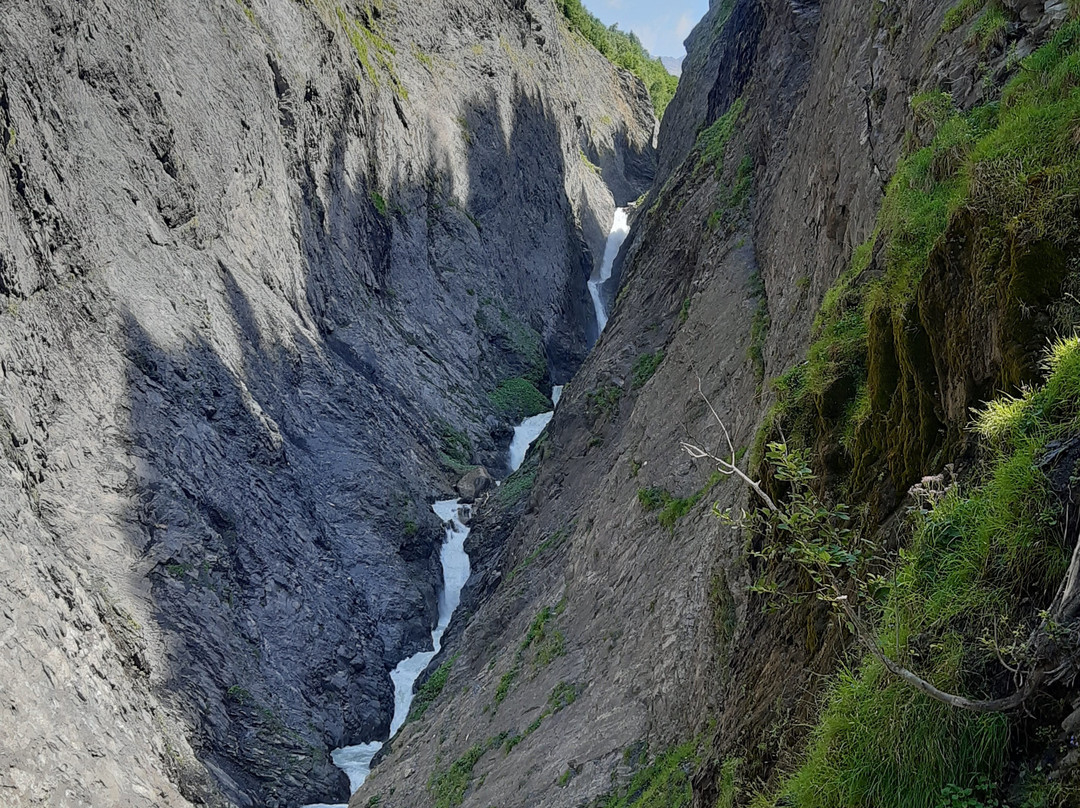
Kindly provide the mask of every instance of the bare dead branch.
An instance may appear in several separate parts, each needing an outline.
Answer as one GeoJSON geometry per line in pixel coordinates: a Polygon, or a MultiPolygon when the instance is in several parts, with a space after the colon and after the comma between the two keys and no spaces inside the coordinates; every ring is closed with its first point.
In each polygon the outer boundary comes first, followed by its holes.
{"type": "Polygon", "coordinates": [[[692,444],[681,442],[682,448],[692,457],[696,459],[708,458],[716,462],[719,471],[727,476],[735,475],[741,479],[758,495],[769,510],[775,513],[780,512],[775,503],[764,491],[759,484],[742,471],[737,465],[714,455],[692,444]]]}

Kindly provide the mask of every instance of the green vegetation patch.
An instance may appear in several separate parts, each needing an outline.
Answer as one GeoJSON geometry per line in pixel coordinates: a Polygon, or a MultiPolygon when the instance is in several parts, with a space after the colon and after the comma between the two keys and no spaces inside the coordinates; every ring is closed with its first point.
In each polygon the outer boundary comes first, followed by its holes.
{"type": "Polygon", "coordinates": [[[353,17],[340,6],[335,9],[339,22],[367,77],[375,87],[380,86],[380,67],[390,79],[391,87],[397,96],[403,100],[408,98],[408,92],[398,77],[392,60],[397,51],[384,37],[375,22],[376,12],[381,12],[381,1],[377,0],[372,6],[364,9],[364,16],[362,20],[353,17]]]}
{"type": "Polygon", "coordinates": [[[439,666],[425,682],[415,696],[406,719],[406,723],[421,719],[432,704],[441,695],[453,666],[458,658],[457,653],[439,666]]]}
{"type": "Polygon", "coordinates": [[[720,472],[714,472],[708,481],[701,489],[687,497],[681,498],[676,498],[664,489],[655,487],[639,489],[637,493],[639,503],[646,512],[659,511],[658,520],[661,525],[668,529],[673,529],[675,523],[691,511],[701,500],[705,498],[722,478],[720,472]]]}
{"type": "Polygon", "coordinates": [[[691,776],[700,761],[697,741],[690,741],[680,746],[672,748],[657,757],[647,766],[639,770],[627,785],[604,797],[599,798],[590,804],[590,808],[690,808],[693,798],[691,776]]]}
{"type": "Polygon", "coordinates": [[[522,733],[511,736],[505,741],[504,748],[505,753],[509,754],[515,747],[539,729],[545,719],[573,704],[584,689],[584,686],[565,682],[560,682],[553,690],[548,699],[546,707],[541,712],[522,733]]]}
{"type": "Polygon", "coordinates": [[[718,176],[723,167],[727,145],[733,134],[745,107],[744,99],[738,98],[723,115],[698,135],[695,147],[699,154],[698,171],[709,166],[716,172],[718,176]]]}
{"type": "MultiPolygon", "coordinates": [[[[1049,604],[1067,566],[1069,551],[1061,539],[1062,508],[1040,463],[1051,442],[1080,434],[1080,338],[1057,341],[1046,356],[1047,381],[1018,397],[1004,397],[986,406],[976,417],[975,428],[987,445],[988,471],[966,491],[957,485],[935,495],[924,510],[915,511],[913,545],[904,552],[876,621],[880,648],[942,689],[972,698],[992,698],[1011,693],[1012,676],[1002,676],[999,658],[1019,666],[1024,652],[1014,640],[1028,637],[1041,619],[1037,609],[1049,604]]],[[[943,795],[989,790],[1007,762],[1013,717],[1003,714],[982,714],[961,710],[930,699],[892,677],[876,659],[868,656],[856,670],[844,670],[835,677],[803,766],[781,787],[775,803],[807,808],[841,805],[873,805],[882,808],[940,808],[943,795]]]]}
{"type": "MultiPolygon", "coordinates": [[[[475,323],[496,348],[512,357],[511,372],[516,373],[536,387],[541,386],[547,374],[547,360],[541,335],[534,329],[520,320],[491,298],[483,298],[475,316],[475,323]]],[[[474,220],[474,224],[480,229],[479,223],[474,220]]]]}
{"type": "Polygon", "coordinates": [[[484,754],[502,744],[506,736],[495,736],[484,743],[474,745],[446,769],[434,771],[429,780],[428,787],[434,799],[434,808],[454,808],[462,804],[473,779],[473,770],[484,754]]]}
{"type": "Polygon", "coordinates": [[[659,58],[652,58],[635,33],[620,31],[616,25],[606,26],[586,9],[580,0],[554,0],[573,31],[580,34],[611,62],[634,73],[642,80],[649,92],[657,118],[661,118],[674,95],[678,84],[678,78],[669,74],[659,58]]]}
{"type": "Polygon", "coordinates": [[[610,382],[586,393],[586,405],[589,415],[599,422],[610,422],[617,414],[623,391],[621,387],[610,382]]]}
{"type": "MultiPolygon", "coordinates": [[[[1001,100],[963,114],[956,111],[946,93],[927,93],[913,98],[912,107],[918,130],[887,189],[873,237],[853,253],[850,265],[826,295],[815,323],[806,365],[778,381],[778,402],[771,415],[773,434],[783,431],[792,445],[815,445],[857,478],[872,479],[878,459],[885,457],[895,482],[902,487],[918,477],[941,445],[943,427],[933,410],[938,381],[934,362],[962,368],[964,346],[932,341],[917,294],[929,268],[955,260],[952,252],[964,244],[965,283],[973,284],[978,295],[995,301],[1010,332],[1001,338],[1015,345],[1032,345],[1036,320],[1024,314],[1041,308],[1070,271],[1066,258],[1080,243],[1080,149],[1077,144],[1080,109],[1080,20],[1064,25],[1049,43],[1024,60],[1019,74],[1005,87],[1001,100]]],[[[1017,351],[1004,357],[1002,387],[1027,379],[1031,358],[1017,351]]]]}
{"type": "Polygon", "coordinates": [[[511,667],[501,678],[496,690],[495,699],[496,704],[501,704],[509,694],[511,687],[520,674],[526,660],[526,653],[533,648],[535,652],[534,661],[539,668],[549,664],[556,658],[565,655],[565,637],[561,632],[548,627],[548,623],[565,609],[565,600],[554,608],[545,605],[538,613],[515,653],[511,667]]]}
{"type": "Polygon", "coordinates": [[[386,200],[378,191],[372,190],[370,193],[370,198],[373,206],[379,214],[379,215],[384,217],[387,215],[388,207],[386,200]]]}
{"type": "Polygon", "coordinates": [[[662,351],[657,351],[656,353],[648,354],[644,354],[638,357],[633,366],[631,374],[631,385],[633,389],[637,389],[643,386],[655,373],[664,359],[664,355],[662,351]]]}
{"type": "Polygon", "coordinates": [[[457,472],[463,474],[475,467],[471,464],[473,453],[473,446],[469,437],[466,433],[455,428],[447,422],[443,421],[436,424],[439,431],[439,456],[444,465],[457,472]]]}
{"type": "Polygon", "coordinates": [[[986,5],[989,0],[961,0],[946,12],[942,25],[941,32],[947,35],[975,17],[986,5]]]}
{"type": "Polygon", "coordinates": [[[553,405],[550,399],[539,391],[530,380],[523,378],[514,378],[503,381],[489,396],[492,406],[502,415],[508,419],[516,422],[552,410],[553,405]]]}

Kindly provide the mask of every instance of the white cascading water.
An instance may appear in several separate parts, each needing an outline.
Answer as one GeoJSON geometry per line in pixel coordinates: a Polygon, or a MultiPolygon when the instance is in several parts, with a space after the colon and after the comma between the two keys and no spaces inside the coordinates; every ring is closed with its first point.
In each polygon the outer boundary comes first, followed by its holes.
{"type": "MultiPolygon", "coordinates": [[[[517,471],[522,464],[529,447],[536,440],[553,417],[554,412],[550,411],[526,419],[514,429],[514,435],[509,450],[509,463],[511,472],[517,471]]],[[[562,392],[562,386],[554,386],[552,392],[553,403],[557,406],[562,392]]]]}
{"type": "MultiPolygon", "coordinates": [[[[417,679],[441,648],[441,639],[460,600],[461,593],[470,573],[470,561],[463,545],[469,533],[469,528],[461,521],[460,512],[470,507],[455,500],[434,502],[433,510],[446,524],[446,535],[440,553],[443,575],[443,587],[439,597],[439,620],[432,632],[433,650],[420,652],[400,662],[391,673],[395,694],[395,703],[389,737],[393,736],[405,722],[413,699],[413,687],[417,679]]],[[[334,749],[332,756],[334,763],[348,775],[352,793],[361,786],[369,774],[371,761],[382,746],[381,741],[334,749]]],[[[312,804],[304,808],[347,808],[343,805],[312,804]]]]}
{"type": "Polygon", "coordinates": [[[598,329],[598,335],[605,329],[608,319],[608,315],[603,303],[601,294],[602,286],[611,278],[614,262],[623,243],[629,232],[628,215],[628,208],[618,208],[615,212],[614,222],[608,237],[599,273],[588,281],[588,286],[595,310],[598,329]]]}

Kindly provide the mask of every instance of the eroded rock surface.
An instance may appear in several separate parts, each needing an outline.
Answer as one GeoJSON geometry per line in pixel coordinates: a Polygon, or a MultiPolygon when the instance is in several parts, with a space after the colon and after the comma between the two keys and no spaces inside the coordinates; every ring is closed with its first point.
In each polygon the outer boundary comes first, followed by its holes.
{"type": "Polygon", "coordinates": [[[679,446],[684,440],[726,455],[729,448],[701,392],[727,424],[735,454],[743,459],[775,397],[768,381],[804,360],[813,318],[824,294],[873,231],[885,184],[898,164],[915,93],[946,88],[962,109],[988,98],[1009,70],[1008,52],[1029,53],[1065,15],[1060,3],[1043,3],[1008,34],[1011,44],[980,50],[966,30],[942,34],[942,20],[952,1],[853,3],[807,0],[716,1],[690,38],[680,87],[661,124],[658,184],[633,218],[632,232],[617,263],[622,285],[608,328],[565,392],[548,430],[523,467],[535,473],[535,485],[516,502],[494,497],[477,510],[470,541],[480,557],[464,601],[474,613],[443,655],[456,660],[442,696],[418,724],[405,726],[386,759],[350,805],[408,806],[429,804],[463,783],[463,806],[600,806],[659,754],[696,737],[705,758],[688,764],[695,806],[715,806],[724,758],[744,760],[741,776],[754,787],[791,769],[819,703],[822,675],[834,669],[846,641],[825,609],[812,603],[766,611],[747,594],[755,579],[744,536],[716,519],[710,508],[747,505],[745,486],[725,477],[710,477],[715,465],[693,461],[679,446]]]}
{"type": "Polygon", "coordinates": [[[31,0],[0,9],[0,124],[4,170],[0,188],[0,641],[5,716],[0,725],[0,801],[7,805],[292,805],[347,796],[346,778],[328,761],[331,747],[373,739],[390,724],[390,667],[431,640],[442,529],[428,502],[449,493],[462,464],[504,465],[506,422],[488,396],[503,379],[530,374],[542,388],[567,377],[582,359],[591,312],[586,286],[615,204],[643,193],[651,179],[654,122],[645,89],[571,34],[547,2],[381,3],[275,0],[205,0],[198,3],[31,0]],[[598,158],[603,178],[580,155],[598,158]]]}

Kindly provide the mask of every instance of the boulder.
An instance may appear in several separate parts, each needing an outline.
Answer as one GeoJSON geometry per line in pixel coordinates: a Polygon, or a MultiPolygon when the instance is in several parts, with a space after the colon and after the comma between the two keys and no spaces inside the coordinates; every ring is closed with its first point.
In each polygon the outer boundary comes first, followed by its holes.
{"type": "Polygon", "coordinates": [[[456,489],[463,502],[472,502],[480,495],[494,486],[494,480],[485,467],[479,466],[466,474],[456,485],[456,489]]]}

